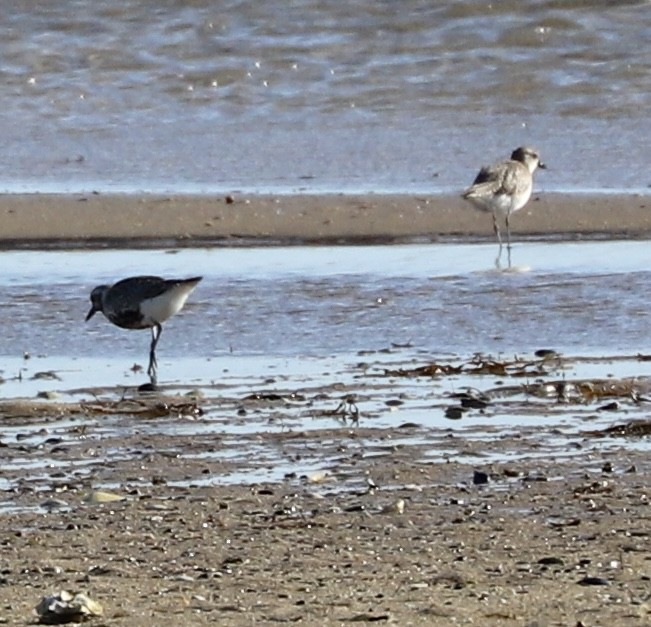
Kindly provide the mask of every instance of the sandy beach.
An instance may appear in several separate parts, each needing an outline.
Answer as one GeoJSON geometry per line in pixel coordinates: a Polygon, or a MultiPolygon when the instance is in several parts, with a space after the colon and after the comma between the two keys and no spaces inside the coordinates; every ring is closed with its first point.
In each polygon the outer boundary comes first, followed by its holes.
{"type": "MultiPolygon", "coordinates": [[[[69,196],[38,194],[0,196],[0,245],[4,247],[93,247],[98,246],[137,247],[162,245],[199,246],[218,242],[223,245],[283,243],[316,243],[320,244],[365,243],[459,239],[477,240],[493,237],[491,218],[476,211],[457,196],[367,195],[315,195],[259,196],[234,194],[220,197],[200,196],[111,195],[95,194],[69,196]]],[[[651,197],[636,195],[588,195],[540,194],[512,218],[512,231],[516,238],[644,238],[651,236],[651,197]]]]}
{"type": "MultiPolygon", "coordinates": [[[[104,608],[84,624],[94,627],[408,626],[447,627],[649,627],[651,623],[651,175],[649,2],[401,2],[291,2],[204,2],[29,0],[3,5],[0,244],[0,625],[35,626],[40,601],[63,590],[86,593],[104,608]],[[146,385],[151,332],[118,328],[100,314],[85,322],[93,288],[133,275],[203,278],[182,310],[168,320],[157,348],[159,385],[146,385]],[[460,197],[483,165],[501,161],[522,145],[535,147],[548,170],[535,173],[533,197],[511,220],[513,250],[499,258],[492,220],[460,197]]],[[[126,317],[135,321],[137,303],[129,302],[126,317]]],[[[145,308],[169,312],[161,299],[145,308]]]]}

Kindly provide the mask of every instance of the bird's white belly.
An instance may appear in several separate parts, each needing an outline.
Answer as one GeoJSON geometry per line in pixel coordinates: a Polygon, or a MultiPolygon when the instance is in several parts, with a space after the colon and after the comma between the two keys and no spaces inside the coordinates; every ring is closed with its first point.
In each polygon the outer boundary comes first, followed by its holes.
{"type": "Polygon", "coordinates": [[[492,199],[491,210],[496,214],[501,216],[505,216],[515,210],[515,205],[513,196],[505,194],[497,195],[492,199]]]}
{"type": "Polygon", "coordinates": [[[510,212],[518,211],[525,206],[531,197],[532,193],[533,186],[529,185],[526,189],[515,195],[512,199],[512,207],[510,210],[510,212]]]}
{"type": "Polygon", "coordinates": [[[189,293],[186,289],[182,290],[177,288],[151,299],[141,302],[140,308],[143,319],[143,323],[150,325],[163,322],[180,311],[187,299],[189,293]]]}
{"type": "Polygon", "coordinates": [[[492,205],[492,209],[497,215],[506,216],[524,207],[527,203],[531,195],[532,189],[530,186],[529,188],[513,195],[505,194],[501,194],[494,197],[492,205]]]}

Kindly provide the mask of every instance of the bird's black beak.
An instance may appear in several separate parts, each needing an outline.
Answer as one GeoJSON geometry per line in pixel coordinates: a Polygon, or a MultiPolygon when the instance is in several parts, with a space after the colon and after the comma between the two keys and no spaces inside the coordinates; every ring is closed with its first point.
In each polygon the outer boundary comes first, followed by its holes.
{"type": "Polygon", "coordinates": [[[539,162],[538,165],[539,168],[543,169],[547,169],[547,165],[542,162],[539,162]]]}
{"type": "Polygon", "coordinates": [[[85,319],[86,322],[91,319],[96,312],[99,311],[93,304],[85,319]]]}

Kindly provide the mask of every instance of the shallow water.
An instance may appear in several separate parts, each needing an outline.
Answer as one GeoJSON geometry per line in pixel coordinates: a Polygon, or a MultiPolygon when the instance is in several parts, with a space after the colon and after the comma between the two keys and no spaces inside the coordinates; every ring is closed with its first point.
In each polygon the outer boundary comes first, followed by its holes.
{"type": "MultiPolygon", "coordinates": [[[[646,242],[519,243],[512,253],[522,272],[498,272],[490,265],[496,246],[455,244],[354,247],[315,247],[117,251],[0,252],[0,321],[1,391],[4,397],[32,397],[40,392],[137,385],[147,378],[135,365],[146,366],[150,333],[120,330],[98,315],[85,324],[90,290],[99,283],[138,273],[185,276],[200,272],[205,275],[181,314],[166,322],[157,351],[161,383],[188,389],[210,387],[213,395],[244,396],[253,387],[264,389],[354,384],[362,371],[414,366],[433,361],[465,360],[480,352],[503,360],[518,355],[529,359],[537,349],[552,349],[568,356],[596,357],[644,354],[649,347],[647,295],[651,287],[651,250],[646,242]]],[[[650,375],[651,368],[640,362],[619,360],[612,362],[582,362],[573,376],[589,377],[650,375]]],[[[462,377],[451,378],[458,388],[472,384],[462,377]]]]}
{"type": "Polygon", "coordinates": [[[467,186],[481,163],[506,156],[519,143],[536,143],[552,169],[537,178],[541,190],[644,189],[651,183],[646,166],[651,160],[649,135],[651,12],[647,1],[609,2],[568,0],[430,3],[416,0],[402,2],[352,1],[243,2],[98,0],[46,3],[25,0],[0,6],[5,35],[0,43],[3,64],[0,123],[4,149],[0,155],[1,188],[14,191],[124,190],[131,191],[312,190],[445,192],[467,186]]]}
{"type": "Polygon", "coordinates": [[[0,487],[8,491],[19,484],[46,485],[49,477],[94,478],[96,485],[112,488],[114,479],[98,472],[108,460],[110,468],[147,450],[225,465],[231,470],[175,481],[171,484],[279,480],[287,473],[307,473],[349,463],[309,452],[310,433],[320,443],[359,428],[372,430],[355,442],[362,455],[385,455],[387,446],[418,445],[422,464],[462,456],[468,464],[568,455],[578,446],[648,448],[648,438],[586,438],[585,432],[647,417],[651,389],[651,362],[637,358],[648,350],[648,294],[651,288],[651,253],[646,242],[518,243],[513,253],[520,272],[497,272],[491,265],[496,246],[451,244],[329,248],[325,247],[0,253],[0,393],[4,399],[53,395],[51,415],[3,421],[0,439],[23,452],[0,448],[0,469],[13,473],[0,487]],[[185,276],[201,272],[205,276],[181,313],[166,323],[158,348],[159,376],[163,392],[181,396],[199,393],[204,415],[140,418],[127,412],[58,414],[56,402],[113,403],[146,381],[146,374],[133,365],[146,366],[150,333],[120,330],[99,316],[84,324],[90,290],[98,283],[137,273],[185,276]],[[641,400],[624,390],[610,396],[576,394],[575,382],[587,379],[616,383],[624,377],[636,377],[641,400]],[[476,353],[508,362],[518,355],[523,373],[473,373],[466,368],[476,353]],[[454,395],[469,390],[486,396],[488,404],[451,418],[448,409],[459,404],[454,395]],[[462,372],[433,376],[403,376],[398,372],[434,363],[467,366],[462,372]],[[533,352],[551,348],[563,356],[541,364],[533,352]],[[467,447],[493,440],[513,442],[495,451],[467,447]],[[308,434],[295,442],[275,442],[272,435],[291,432],[308,434]],[[76,457],[75,451],[95,443],[90,453],[76,457]],[[50,454],[60,443],[65,451],[50,454]]]}
{"type": "Polygon", "coordinates": [[[25,353],[72,360],[65,370],[85,369],[77,360],[111,353],[108,363],[120,359],[128,366],[145,359],[150,333],[121,331],[99,316],[84,324],[90,290],[97,284],[136,274],[158,274],[169,276],[205,275],[183,312],[166,324],[158,349],[163,377],[178,378],[174,363],[178,357],[207,359],[216,373],[233,366],[237,359],[258,356],[272,358],[323,358],[407,344],[428,355],[469,355],[475,352],[512,353],[546,348],[582,353],[643,352],[648,345],[648,295],[651,285],[651,250],[646,242],[607,242],[561,243],[519,243],[513,251],[514,263],[531,270],[504,274],[492,268],[495,245],[430,245],[324,248],[319,247],[179,250],[172,251],[0,252],[0,356],[19,358],[25,353]]]}

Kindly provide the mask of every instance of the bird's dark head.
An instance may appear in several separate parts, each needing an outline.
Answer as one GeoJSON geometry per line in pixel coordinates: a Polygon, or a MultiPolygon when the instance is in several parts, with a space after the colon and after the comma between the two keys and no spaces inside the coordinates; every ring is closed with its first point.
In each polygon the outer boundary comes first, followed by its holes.
{"type": "Polygon", "coordinates": [[[103,298],[105,293],[109,286],[101,285],[93,289],[91,293],[90,298],[92,305],[90,310],[87,315],[85,320],[87,321],[91,319],[95,313],[103,311],[103,298]]]}
{"type": "Polygon", "coordinates": [[[535,148],[524,146],[515,149],[511,155],[511,160],[520,162],[526,166],[532,174],[537,168],[545,169],[548,167],[545,164],[541,162],[539,153],[535,148]]]}

